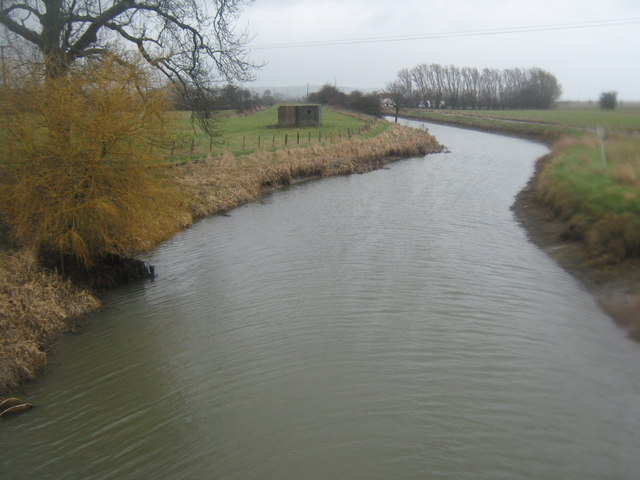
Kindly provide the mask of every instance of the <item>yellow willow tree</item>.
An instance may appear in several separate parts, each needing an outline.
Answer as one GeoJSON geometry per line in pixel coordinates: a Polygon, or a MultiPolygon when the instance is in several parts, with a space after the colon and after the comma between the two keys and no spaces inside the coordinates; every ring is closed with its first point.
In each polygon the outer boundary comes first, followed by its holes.
{"type": "Polygon", "coordinates": [[[182,209],[180,196],[163,175],[167,168],[158,163],[158,153],[170,138],[164,117],[167,106],[165,92],[151,84],[149,73],[137,62],[126,62],[112,55],[99,60],[70,66],[65,75],[50,78],[43,69],[32,68],[29,76],[20,80],[19,88],[5,89],[1,99],[0,167],[3,171],[0,180],[0,212],[11,236],[20,244],[50,255],[55,255],[82,267],[88,267],[107,254],[127,255],[148,248],[182,226],[186,219],[182,209]]]}

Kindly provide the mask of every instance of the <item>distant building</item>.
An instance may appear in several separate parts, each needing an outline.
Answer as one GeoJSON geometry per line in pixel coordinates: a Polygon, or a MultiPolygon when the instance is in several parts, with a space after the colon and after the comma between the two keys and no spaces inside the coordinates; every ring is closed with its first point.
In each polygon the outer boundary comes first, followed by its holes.
{"type": "Polygon", "coordinates": [[[287,105],[278,107],[278,127],[298,127],[321,126],[322,122],[322,111],[320,105],[287,105]]]}

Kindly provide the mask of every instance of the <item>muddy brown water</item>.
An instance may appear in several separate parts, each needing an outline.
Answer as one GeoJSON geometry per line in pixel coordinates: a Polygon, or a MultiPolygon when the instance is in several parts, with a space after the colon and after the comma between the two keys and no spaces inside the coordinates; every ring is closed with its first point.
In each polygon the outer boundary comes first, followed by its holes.
{"type": "Polygon", "coordinates": [[[206,219],[171,240],[146,258],[157,267],[157,279],[111,291],[82,334],[62,339],[45,375],[25,389],[24,396],[37,407],[30,412],[0,422],[0,477],[4,479],[405,479],[444,478],[567,479],[637,478],[640,474],[640,345],[630,340],[599,308],[582,286],[529,241],[509,210],[515,195],[526,183],[545,147],[534,142],[431,124],[429,128],[452,152],[401,161],[384,170],[301,184],[231,212],[231,216],[206,219]]]}

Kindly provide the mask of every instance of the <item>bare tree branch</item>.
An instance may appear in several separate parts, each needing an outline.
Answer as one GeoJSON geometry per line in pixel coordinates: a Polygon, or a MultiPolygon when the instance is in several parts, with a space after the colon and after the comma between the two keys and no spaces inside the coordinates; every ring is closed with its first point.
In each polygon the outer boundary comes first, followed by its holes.
{"type": "Polygon", "coordinates": [[[159,68],[173,80],[200,86],[217,76],[227,81],[245,81],[251,79],[251,73],[256,66],[245,60],[246,34],[236,35],[231,26],[245,0],[213,0],[213,14],[207,15],[203,6],[193,0],[1,0],[0,5],[0,24],[38,48],[47,62],[61,68],[61,72],[78,59],[87,57],[104,48],[113,40],[119,38],[134,45],[151,64],[159,68]]]}
{"type": "Polygon", "coordinates": [[[105,55],[118,40],[134,47],[147,62],[167,77],[177,87],[194,110],[194,115],[206,132],[212,134],[213,102],[208,98],[210,89],[214,82],[236,83],[251,80],[255,65],[246,59],[247,36],[245,32],[238,34],[232,29],[241,7],[250,2],[245,0],[209,0],[209,10],[198,0],[0,0],[0,24],[38,49],[45,63],[46,75],[50,78],[66,74],[70,66],[79,59],[105,55]]]}
{"type": "MultiPolygon", "coordinates": [[[[0,24],[4,25],[12,32],[20,36],[40,49],[43,47],[41,36],[36,32],[31,30],[13,18],[12,16],[16,11],[25,10],[31,14],[31,9],[25,8],[21,5],[13,5],[0,11],[0,24]]],[[[37,18],[41,18],[39,12],[37,18]]]]}

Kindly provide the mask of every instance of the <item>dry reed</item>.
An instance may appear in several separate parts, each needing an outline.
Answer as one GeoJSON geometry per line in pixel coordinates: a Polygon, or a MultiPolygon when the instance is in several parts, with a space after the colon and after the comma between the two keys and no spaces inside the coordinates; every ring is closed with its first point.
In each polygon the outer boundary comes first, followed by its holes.
{"type": "Polygon", "coordinates": [[[38,265],[34,255],[26,251],[19,252],[2,252],[0,256],[0,392],[9,391],[25,380],[33,379],[39,370],[43,368],[47,361],[46,349],[50,341],[62,332],[70,330],[74,320],[99,307],[99,301],[88,292],[75,287],[57,275],[44,272],[38,265]]]}
{"type": "Polygon", "coordinates": [[[176,180],[184,191],[188,192],[189,206],[194,217],[212,215],[258,199],[266,190],[290,184],[300,179],[367,172],[381,167],[393,159],[443,151],[443,147],[428,132],[401,126],[395,125],[373,139],[354,139],[335,144],[317,145],[304,149],[284,149],[273,152],[261,151],[236,159],[228,152],[221,157],[211,158],[204,162],[176,166],[176,180]]]}

